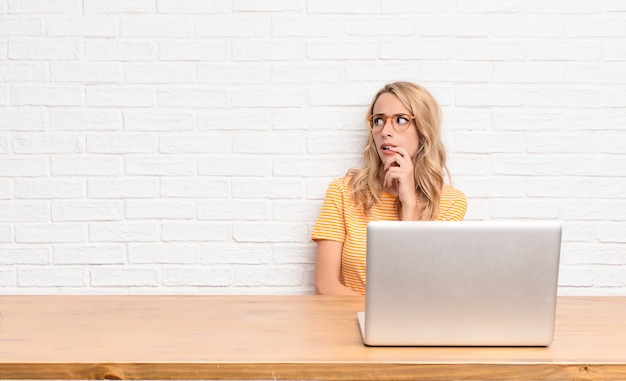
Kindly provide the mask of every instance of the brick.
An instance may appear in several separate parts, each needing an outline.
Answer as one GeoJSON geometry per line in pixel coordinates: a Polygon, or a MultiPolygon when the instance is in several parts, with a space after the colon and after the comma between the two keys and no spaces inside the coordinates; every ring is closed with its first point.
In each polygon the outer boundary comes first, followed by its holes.
{"type": "Polygon", "coordinates": [[[15,242],[20,243],[75,243],[82,242],[86,238],[85,229],[81,224],[69,223],[41,223],[37,224],[15,224],[15,242]]]}
{"type": "Polygon", "coordinates": [[[235,134],[233,138],[232,151],[236,153],[265,154],[296,154],[304,151],[306,135],[302,132],[294,132],[280,131],[275,133],[272,131],[264,132],[248,132],[235,134]]]}
{"type": "Polygon", "coordinates": [[[372,14],[378,13],[380,9],[380,5],[378,1],[370,0],[345,0],[339,3],[332,0],[307,0],[307,11],[312,14],[322,13],[323,14],[329,13],[336,14],[343,14],[345,13],[350,14],[354,13],[357,8],[359,13],[372,14]]]}
{"type": "Polygon", "coordinates": [[[75,267],[47,266],[36,268],[22,268],[18,269],[18,285],[22,287],[83,287],[87,284],[86,269],[75,267]]]}
{"type": "Polygon", "coordinates": [[[601,55],[601,47],[603,46],[593,39],[552,39],[544,40],[538,39],[529,45],[529,59],[537,61],[592,61],[600,59],[601,55]]]}
{"type": "Polygon", "coordinates": [[[130,243],[128,246],[128,253],[129,263],[136,264],[200,264],[200,256],[209,250],[203,245],[199,245],[183,243],[130,243]]]}
{"type": "Polygon", "coordinates": [[[603,5],[601,0],[568,1],[564,0],[553,1],[547,2],[539,0],[531,0],[531,10],[535,13],[567,14],[588,14],[602,12],[603,10],[603,5]]]}
{"type": "Polygon", "coordinates": [[[336,64],[305,64],[299,63],[297,64],[278,64],[272,65],[271,76],[273,82],[278,83],[307,83],[312,81],[316,83],[339,83],[343,82],[343,70],[341,66],[336,64]]]}
{"type": "Polygon", "coordinates": [[[525,37],[554,38],[562,37],[564,35],[566,26],[566,17],[559,15],[552,16],[550,15],[500,15],[493,19],[493,34],[497,37],[525,37]]]}
{"type": "Polygon", "coordinates": [[[273,199],[294,199],[300,197],[302,189],[302,184],[300,179],[252,178],[232,179],[232,198],[250,199],[268,198],[273,199]]]}
{"type": "Polygon", "coordinates": [[[76,154],[84,152],[84,138],[75,134],[58,134],[22,133],[14,135],[13,140],[13,152],[23,154],[76,154]]]}
{"type": "Polygon", "coordinates": [[[163,284],[166,286],[187,286],[202,287],[206,286],[219,287],[228,286],[233,283],[233,270],[229,267],[215,267],[205,268],[197,267],[166,267],[162,269],[163,284]]]}
{"type": "Polygon", "coordinates": [[[156,105],[156,90],[143,87],[130,87],[108,86],[94,86],[86,88],[86,105],[96,107],[151,107],[156,105]]]}
{"type": "Polygon", "coordinates": [[[18,18],[4,18],[3,16],[2,24],[0,24],[0,36],[21,36],[32,37],[41,36],[42,32],[42,20],[35,18],[29,18],[25,16],[18,18]]]}
{"type": "Polygon", "coordinates": [[[45,176],[49,174],[49,162],[44,158],[0,158],[0,176],[5,177],[32,177],[45,176]]]}
{"type": "Polygon", "coordinates": [[[157,153],[157,136],[148,134],[91,134],[86,136],[86,151],[90,153],[103,154],[119,154],[142,153],[157,153]]]}
{"type": "Polygon", "coordinates": [[[80,56],[80,43],[78,40],[62,38],[38,38],[26,40],[11,40],[8,44],[8,58],[16,60],[77,60],[80,56]]]}
{"type": "Polygon", "coordinates": [[[51,110],[49,114],[50,129],[54,131],[118,131],[123,129],[123,121],[122,114],[118,111],[97,111],[93,110],[83,111],[69,111],[51,110]]]}
{"type": "Polygon", "coordinates": [[[602,155],[599,154],[595,155],[573,155],[563,160],[564,174],[570,176],[577,176],[612,177],[626,176],[626,169],[621,162],[615,160],[614,155],[606,154],[602,155]]]}
{"type": "Polygon", "coordinates": [[[99,222],[89,223],[88,228],[89,241],[94,242],[118,243],[131,242],[153,242],[158,240],[159,236],[159,229],[157,223],[149,221],[145,222],[133,222],[118,221],[114,222],[99,222]]]}
{"type": "Polygon", "coordinates": [[[601,222],[596,225],[595,230],[596,235],[598,240],[602,243],[619,243],[623,244],[626,243],[626,224],[621,219],[620,221],[606,222],[601,222]]]}
{"type": "Polygon", "coordinates": [[[53,201],[51,209],[52,221],[59,222],[86,221],[103,221],[120,220],[122,217],[124,204],[120,201],[111,201],[101,200],[95,201],[73,200],[63,200],[61,201],[53,201]]]}
{"type": "Polygon", "coordinates": [[[297,286],[302,284],[303,278],[303,269],[299,266],[284,266],[275,266],[264,268],[260,268],[256,266],[239,266],[235,268],[234,280],[234,284],[240,286],[271,286],[275,287],[288,286],[297,286]]]}
{"type": "Polygon", "coordinates": [[[272,213],[272,220],[281,222],[286,221],[308,222],[315,221],[319,213],[319,207],[318,203],[304,200],[276,200],[273,202],[272,213]]]}
{"type": "Polygon", "coordinates": [[[57,37],[117,37],[119,28],[117,17],[101,16],[65,17],[52,16],[46,18],[46,32],[48,36],[57,37]]]}
{"type": "Polygon", "coordinates": [[[122,264],[126,263],[126,248],[124,244],[96,244],[90,243],[88,244],[64,245],[60,244],[54,245],[52,257],[55,264],[60,265],[103,265],[122,264]]]}
{"type": "Polygon", "coordinates": [[[46,75],[46,70],[44,64],[37,62],[33,63],[17,62],[0,62],[0,80],[4,82],[40,82],[45,81],[46,75]]]}
{"type": "Polygon", "coordinates": [[[82,198],[86,193],[86,184],[84,180],[80,180],[69,177],[67,178],[23,178],[14,180],[15,197],[18,199],[53,199],[82,198]]]}
{"type": "Polygon", "coordinates": [[[83,0],[84,13],[89,14],[117,14],[130,13],[149,12],[155,10],[155,3],[151,0],[135,0],[131,2],[124,0],[83,0]]]}
{"type": "Polygon", "coordinates": [[[303,41],[297,40],[292,40],[285,38],[275,38],[271,39],[238,39],[233,41],[232,46],[232,59],[235,61],[283,61],[304,59],[306,56],[306,46],[303,41]]]}
{"type": "Polygon", "coordinates": [[[34,86],[28,87],[17,86],[12,88],[11,95],[11,103],[16,106],[82,106],[85,102],[85,96],[82,89],[73,86],[47,87],[34,86]]]}
{"type": "Polygon", "coordinates": [[[111,63],[56,63],[54,62],[50,64],[50,82],[62,82],[67,83],[78,82],[82,83],[86,82],[91,83],[119,83],[123,82],[124,78],[122,67],[117,64],[111,63]]]}
{"type": "Polygon", "coordinates": [[[233,224],[233,238],[238,242],[256,242],[260,243],[281,242],[299,242],[304,238],[309,236],[306,225],[295,225],[291,223],[277,222],[240,222],[233,224]]]}
{"type": "MultiPolygon", "coordinates": [[[[344,27],[344,22],[341,18],[334,16],[314,16],[309,15],[305,16],[272,16],[272,36],[279,37],[334,37],[339,36],[343,33],[344,27]]],[[[350,31],[350,25],[348,22],[345,30],[350,31]]]]}
{"type": "Polygon", "coordinates": [[[617,178],[606,178],[601,182],[597,184],[598,190],[598,197],[603,198],[624,198],[624,195],[626,195],[626,178],[619,177],[617,178]]]}
{"type": "Polygon", "coordinates": [[[135,175],[180,176],[196,175],[196,159],[193,157],[179,156],[137,156],[126,159],[126,175],[135,175]]]}
{"type": "Polygon", "coordinates": [[[558,219],[560,216],[560,205],[551,199],[492,199],[491,202],[492,207],[490,217],[496,219],[525,219],[529,218],[534,219],[558,219]]]}
{"type": "Polygon", "coordinates": [[[94,287],[153,287],[158,285],[160,281],[159,272],[157,268],[136,267],[124,266],[104,266],[100,267],[91,267],[89,271],[90,285],[94,287]]]}
{"type": "Polygon", "coordinates": [[[51,252],[50,248],[44,247],[34,247],[30,248],[14,247],[4,247],[0,249],[0,264],[5,265],[45,265],[51,263],[51,252]]]}
{"type": "Polygon", "coordinates": [[[158,90],[158,106],[168,108],[225,108],[230,106],[230,91],[220,89],[194,88],[162,88],[158,90]]]}
{"type": "Polygon", "coordinates": [[[586,37],[584,38],[603,37],[613,37],[622,38],[626,37],[626,25],[623,16],[601,15],[596,15],[590,16],[586,15],[584,16],[572,16],[568,18],[568,22],[566,26],[565,33],[566,37],[575,38],[586,37]]]}
{"type": "Polygon", "coordinates": [[[137,178],[109,179],[110,178],[96,179],[89,179],[87,184],[88,194],[88,198],[101,199],[105,199],[110,198],[114,199],[153,198],[159,196],[159,180],[155,178],[145,178],[139,177],[137,178]]]}
{"type": "Polygon", "coordinates": [[[258,17],[242,14],[239,14],[228,17],[220,16],[202,16],[197,18],[195,30],[196,38],[227,37],[240,37],[244,38],[249,37],[269,37],[271,34],[271,19],[268,17],[258,17]]]}
{"type": "Polygon", "coordinates": [[[261,221],[268,220],[271,215],[270,202],[263,200],[211,200],[207,201],[198,201],[198,220],[223,221],[261,221]]]}
{"type": "Polygon", "coordinates": [[[231,191],[231,181],[226,178],[198,177],[186,178],[168,178],[161,179],[161,193],[163,197],[178,198],[226,198],[230,197],[231,191]]]}
{"type": "Polygon", "coordinates": [[[450,82],[489,82],[493,77],[493,71],[491,63],[473,62],[426,62],[421,64],[420,69],[420,78],[425,81],[450,82]]]}
{"type": "Polygon", "coordinates": [[[460,16],[440,16],[424,15],[418,19],[418,30],[420,35],[425,36],[445,36],[468,37],[480,37],[487,36],[490,31],[490,19],[485,16],[470,16],[466,15],[460,16]]]}
{"type": "MultiPolygon", "coordinates": [[[[414,66],[416,70],[419,70],[419,65],[413,60],[443,60],[452,59],[454,52],[454,45],[452,39],[446,37],[420,38],[419,39],[411,38],[399,38],[383,40],[380,45],[380,58],[386,60],[400,60],[405,61],[414,66]]],[[[371,43],[369,49],[364,51],[372,50],[371,43]]],[[[361,49],[367,49],[364,45],[361,49]]],[[[386,77],[384,81],[389,81],[386,77]]]]}
{"type": "Polygon", "coordinates": [[[562,204],[563,205],[561,214],[562,218],[569,220],[600,221],[623,221],[626,217],[626,199],[618,200],[597,200],[588,198],[586,199],[577,199],[569,201],[563,201],[562,204]]]}
{"type": "Polygon", "coordinates": [[[17,269],[13,268],[10,268],[6,269],[0,269],[0,287],[5,287],[8,289],[17,285],[17,269]]]}
{"type": "Polygon", "coordinates": [[[205,153],[232,152],[232,147],[233,145],[231,137],[223,134],[215,134],[193,135],[189,134],[185,135],[173,135],[171,134],[166,137],[160,137],[158,145],[160,153],[205,153]]]}
{"type": "Polygon", "coordinates": [[[491,13],[500,14],[510,14],[523,13],[528,11],[528,2],[525,0],[511,0],[503,2],[498,1],[496,2],[489,0],[457,0],[456,9],[457,13],[470,13],[487,14],[491,13]]]}
{"type": "Polygon", "coordinates": [[[15,110],[0,110],[0,131],[40,131],[44,130],[44,116],[43,111],[39,111],[33,110],[29,111],[15,110]]]}
{"type": "Polygon", "coordinates": [[[121,36],[126,37],[164,38],[194,38],[194,33],[193,29],[194,23],[191,16],[150,15],[151,14],[145,14],[143,15],[125,15],[121,16],[121,36]]]}
{"type": "Polygon", "coordinates": [[[212,241],[221,242],[225,242],[230,241],[232,235],[231,231],[231,227],[223,222],[208,222],[192,221],[190,222],[164,222],[162,228],[162,235],[161,239],[165,242],[181,242],[185,241],[196,242],[208,242],[212,241]]]}
{"type": "Polygon", "coordinates": [[[499,154],[493,156],[493,173],[497,175],[523,175],[534,176],[559,175],[563,174],[563,163],[557,158],[541,155],[519,155],[499,154]]]}
{"type": "Polygon", "coordinates": [[[149,113],[135,112],[128,112],[124,114],[124,129],[132,131],[164,131],[169,132],[195,130],[195,123],[193,114],[186,112],[153,112],[149,113]]]}
{"type": "Polygon", "coordinates": [[[231,5],[229,0],[214,0],[209,2],[202,0],[161,0],[158,4],[159,11],[165,13],[192,13],[197,14],[208,13],[212,14],[219,13],[230,13],[231,9],[231,5]]]}
{"type": "Polygon", "coordinates": [[[0,180],[0,199],[9,199],[13,198],[13,188],[12,184],[13,183],[8,180],[0,180]]]}
{"type": "Polygon", "coordinates": [[[129,219],[153,220],[166,219],[193,219],[196,215],[196,207],[195,202],[188,200],[129,200],[125,202],[125,216],[129,219]]]}
{"type": "MultiPolygon", "coordinates": [[[[331,39],[329,40],[312,40],[306,44],[306,55],[309,59],[316,60],[370,60],[379,58],[379,53],[375,45],[368,41],[362,41],[350,39],[331,39]]],[[[300,57],[294,57],[291,59],[302,58],[300,57]]]]}
{"type": "Polygon", "coordinates": [[[537,112],[527,113],[529,112],[505,111],[498,110],[493,112],[493,125],[494,129],[502,131],[555,131],[562,130],[567,123],[564,123],[563,116],[557,113],[537,112]]]}
{"type": "Polygon", "coordinates": [[[540,83],[544,84],[549,83],[562,83],[565,79],[566,66],[561,63],[496,63],[494,66],[494,81],[497,83],[540,83]]]}
{"type": "Polygon", "coordinates": [[[87,157],[81,157],[79,161],[76,157],[53,157],[51,160],[51,173],[55,176],[122,176],[123,164],[121,157],[101,156],[89,156],[87,157]]]}
{"type": "Polygon", "coordinates": [[[84,51],[85,59],[91,61],[120,61],[125,62],[152,61],[156,59],[157,55],[157,44],[149,40],[142,41],[108,40],[86,40],[84,43],[84,51]]]}
{"type": "Polygon", "coordinates": [[[56,13],[66,13],[80,15],[82,10],[82,2],[79,0],[61,0],[52,2],[37,0],[23,0],[25,1],[12,2],[14,1],[9,2],[9,13],[22,13],[26,14],[31,13],[37,14],[56,13]]]}
{"type": "Polygon", "coordinates": [[[201,260],[203,264],[235,264],[258,265],[268,264],[272,263],[272,251],[270,247],[265,245],[261,245],[240,243],[234,243],[232,244],[216,244],[209,246],[202,256],[201,260]]]}
{"type": "MultiPolygon", "coordinates": [[[[212,61],[224,61],[228,59],[230,55],[230,46],[227,42],[218,40],[207,42],[170,42],[164,41],[159,44],[159,58],[164,61],[173,61],[177,62],[184,61],[199,61],[203,62],[212,61]]],[[[227,67],[227,65],[222,66],[227,67]]]]}
{"type": "Polygon", "coordinates": [[[228,157],[219,156],[217,157],[200,157],[198,160],[198,174],[205,176],[250,176],[255,177],[262,176],[266,176],[271,173],[272,163],[271,159],[266,156],[233,156],[228,157]]]}
{"type": "Polygon", "coordinates": [[[306,104],[306,95],[305,90],[298,88],[279,88],[269,89],[265,86],[261,87],[251,87],[239,90],[233,90],[232,97],[232,104],[236,107],[285,107],[304,107],[306,104]]]}
{"type": "Polygon", "coordinates": [[[499,86],[459,85],[457,89],[456,105],[461,106],[507,106],[511,107],[524,105],[526,101],[526,93],[523,88],[499,86]]]}
{"type": "Polygon", "coordinates": [[[131,84],[159,84],[164,83],[168,84],[173,83],[193,83],[194,79],[194,69],[192,63],[177,63],[134,63],[125,67],[124,74],[125,82],[131,84]]]}
{"type": "Polygon", "coordinates": [[[306,10],[306,5],[304,0],[268,0],[261,2],[254,0],[233,0],[233,11],[256,12],[276,12],[293,11],[302,12],[306,10]]]}
{"type": "Polygon", "coordinates": [[[254,84],[265,84],[271,81],[272,75],[272,65],[255,62],[238,62],[236,63],[199,63],[197,66],[197,82],[202,83],[219,84],[219,83],[254,84]]]}
{"type": "Polygon", "coordinates": [[[626,83],[626,65],[623,63],[610,63],[605,62],[601,63],[571,63],[566,66],[565,75],[565,81],[572,83],[583,83],[604,84],[626,83]]]}
{"type": "Polygon", "coordinates": [[[524,61],[528,56],[528,43],[521,41],[509,41],[474,39],[456,39],[455,46],[456,57],[458,60],[475,61],[524,61]]]}
{"type": "Polygon", "coordinates": [[[596,190],[599,186],[594,180],[584,177],[542,177],[540,178],[528,178],[526,181],[526,192],[528,196],[533,197],[575,198],[592,198],[596,196],[596,190]]]}

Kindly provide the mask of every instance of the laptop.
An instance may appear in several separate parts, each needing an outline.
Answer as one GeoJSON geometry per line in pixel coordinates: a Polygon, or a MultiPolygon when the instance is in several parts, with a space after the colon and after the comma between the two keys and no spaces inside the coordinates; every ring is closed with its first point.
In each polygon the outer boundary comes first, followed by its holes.
{"type": "Polygon", "coordinates": [[[549,346],[553,339],[561,239],[561,223],[554,221],[467,221],[455,222],[433,221],[374,221],[367,225],[367,255],[365,310],[357,314],[363,342],[367,346],[549,346]]]}

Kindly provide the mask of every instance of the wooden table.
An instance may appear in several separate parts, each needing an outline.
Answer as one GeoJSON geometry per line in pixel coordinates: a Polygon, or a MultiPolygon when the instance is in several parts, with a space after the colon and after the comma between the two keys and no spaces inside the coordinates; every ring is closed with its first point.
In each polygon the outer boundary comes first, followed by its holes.
{"type": "Polygon", "coordinates": [[[440,380],[464,379],[469,380],[626,380],[626,297],[560,297],[558,301],[555,340],[549,348],[432,348],[365,347],[361,341],[355,313],[365,304],[361,297],[300,296],[0,296],[0,379],[254,379],[403,380],[407,379],[440,380]]]}

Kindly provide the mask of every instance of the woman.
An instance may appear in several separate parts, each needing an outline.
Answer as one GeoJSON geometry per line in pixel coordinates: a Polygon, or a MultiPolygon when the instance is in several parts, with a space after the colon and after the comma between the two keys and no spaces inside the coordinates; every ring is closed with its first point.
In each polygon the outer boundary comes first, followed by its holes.
{"type": "Polygon", "coordinates": [[[438,104],[429,92],[421,86],[407,82],[395,82],[385,86],[374,96],[366,118],[369,132],[364,152],[364,167],[350,170],[346,176],[335,180],[329,185],[320,214],[312,231],[312,239],[317,242],[315,269],[315,285],[317,294],[365,294],[365,257],[366,227],[368,222],[374,220],[463,220],[467,206],[467,202],[464,194],[444,183],[444,173],[449,175],[446,165],[446,156],[440,133],[440,110],[438,104]]]}

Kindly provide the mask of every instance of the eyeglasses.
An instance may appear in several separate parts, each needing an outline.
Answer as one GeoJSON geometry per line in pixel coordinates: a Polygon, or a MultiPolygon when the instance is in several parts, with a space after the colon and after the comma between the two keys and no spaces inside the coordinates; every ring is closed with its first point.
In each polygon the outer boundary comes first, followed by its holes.
{"type": "Polygon", "coordinates": [[[412,120],[415,120],[415,117],[411,115],[401,113],[399,114],[390,115],[380,114],[374,114],[366,117],[366,121],[370,129],[374,131],[378,131],[382,129],[385,124],[390,120],[391,120],[393,128],[397,131],[400,132],[407,130],[410,125],[412,120]]]}

